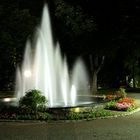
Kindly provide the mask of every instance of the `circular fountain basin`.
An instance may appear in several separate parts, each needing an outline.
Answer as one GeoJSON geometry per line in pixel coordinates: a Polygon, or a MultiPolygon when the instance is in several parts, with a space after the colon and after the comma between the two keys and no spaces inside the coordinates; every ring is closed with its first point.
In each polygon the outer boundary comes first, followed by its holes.
{"type": "MultiPolygon", "coordinates": [[[[48,104],[47,107],[50,108],[68,108],[83,107],[88,107],[86,106],[90,107],[91,105],[91,107],[103,104],[103,103],[107,102],[107,100],[102,99],[97,96],[77,96],[77,102],[76,100],[75,104],[67,103],[67,105],[65,105],[63,101],[57,101],[57,102],[52,105],[54,106],[52,106],[48,104]]],[[[0,103],[3,105],[16,105],[16,98],[10,97],[5,97],[0,99],[0,103]]]]}
{"type": "Polygon", "coordinates": [[[64,105],[63,101],[57,101],[57,102],[53,104],[53,106],[48,105],[49,108],[71,108],[80,107],[93,106],[91,107],[102,104],[108,101],[102,98],[97,97],[99,96],[77,96],[77,102],[76,100],[75,104],[68,103],[67,105],[64,105]]]}

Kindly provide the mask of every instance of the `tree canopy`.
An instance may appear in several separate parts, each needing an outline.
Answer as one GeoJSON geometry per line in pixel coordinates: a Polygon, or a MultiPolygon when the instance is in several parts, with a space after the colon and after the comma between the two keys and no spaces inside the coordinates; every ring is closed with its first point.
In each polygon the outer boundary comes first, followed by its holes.
{"type": "Polygon", "coordinates": [[[9,85],[14,83],[14,75],[17,64],[21,65],[25,44],[27,38],[32,36],[36,27],[39,23],[41,16],[43,5],[46,1],[49,4],[53,30],[53,34],[55,39],[60,41],[62,51],[67,54],[68,60],[72,63],[74,58],[78,56],[82,56],[86,59],[87,65],[90,65],[89,59],[89,55],[93,55],[92,56],[93,61],[98,59],[98,62],[101,62],[102,58],[105,57],[104,64],[99,74],[98,82],[112,84],[117,81],[125,81],[125,76],[129,76],[134,79],[136,75],[140,78],[140,50],[139,46],[140,42],[140,20],[139,16],[140,12],[140,4],[139,0],[130,1],[124,0],[120,1],[114,0],[115,1],[107,0],[108,1],[100,0],[46,0],[48,1],[38,0],[35,1],[31,0],[0,0],[0,30],[1,28],[0,37],[0,53],[1,57],[0,64],[0,89],[7,89],[9,85]]]}

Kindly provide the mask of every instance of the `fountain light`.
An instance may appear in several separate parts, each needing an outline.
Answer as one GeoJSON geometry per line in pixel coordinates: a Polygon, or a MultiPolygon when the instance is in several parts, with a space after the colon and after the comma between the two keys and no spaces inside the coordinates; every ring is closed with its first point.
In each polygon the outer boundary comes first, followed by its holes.
{"type": "Polygon", "coordinates": [[[78,107],[76,108],[74,108],[73,111],[77,113],[80,112],[80,108],[78,107]]]}
{"type": "Polygon", "coordinates": [[[76,89],[75,85],[72,85],[71,90],[71,99],[73,106],[75,104],[76,98],[76,89]]]}
{"type": "Polygon", "coordinates": [[[30,70],[25,70],[24,72],[24,76],[27,78],[31,77],[31,75],[32,75],[30,70]]]}
{"type": "Polygon", "coordinates": [[[11,98],[4,98],[3,101],[6,102],[10,102],[11,100],[11,98]]]}

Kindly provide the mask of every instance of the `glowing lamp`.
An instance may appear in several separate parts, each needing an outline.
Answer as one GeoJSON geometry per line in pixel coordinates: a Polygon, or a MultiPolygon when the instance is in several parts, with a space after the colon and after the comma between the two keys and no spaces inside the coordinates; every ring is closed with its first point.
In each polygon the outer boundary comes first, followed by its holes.
{"type": "Polygon", "coordinates": [[[76,113],[80,112],[80,108],[74,108],[74,112],[76,112],[76,113]]]}
{"type": "Polygon", "coordinates": [[[9,98],[4,98],[3,101],[6,102],[10,102],[12,100],[9,98]]]}
{"type": "Polygon", "coordinates": [[[24,76],[27,78],[31,77],[31,71],[29,70],[25,70],[24,72],[24,76]]]}

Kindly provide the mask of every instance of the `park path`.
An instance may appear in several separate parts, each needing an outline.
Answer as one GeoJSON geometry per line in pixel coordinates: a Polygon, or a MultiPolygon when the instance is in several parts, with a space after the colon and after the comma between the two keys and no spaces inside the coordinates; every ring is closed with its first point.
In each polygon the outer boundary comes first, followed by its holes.
{"type": "Polygon", "coordinates": [[[0,122],[0,140],[140,140],[140,111],[129,116],[115,118],[103,119],[99,119],[90,121],[70,122],[55,122],[51,123],[39,122],[24,122],[26,123],[18,122],[0,122]]]}

